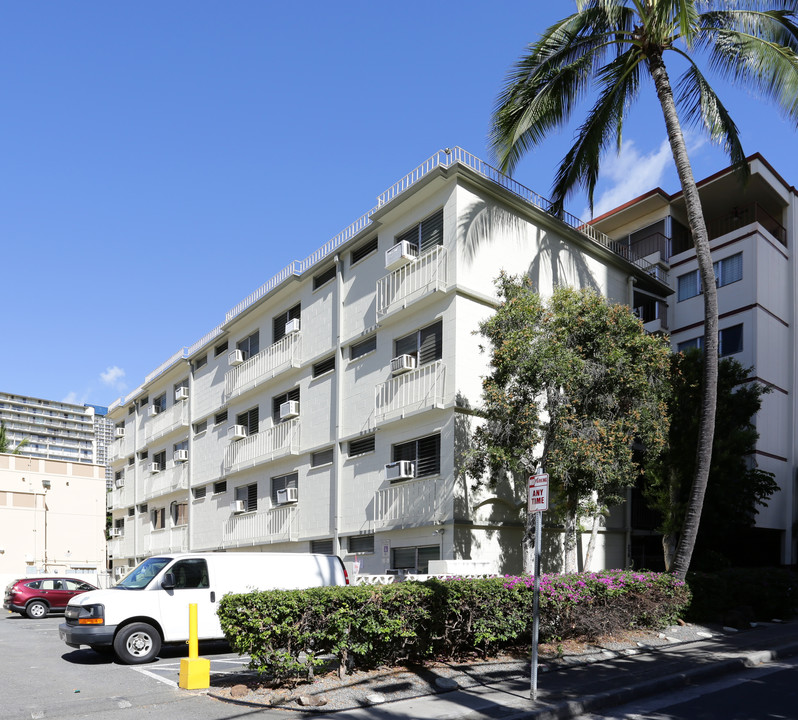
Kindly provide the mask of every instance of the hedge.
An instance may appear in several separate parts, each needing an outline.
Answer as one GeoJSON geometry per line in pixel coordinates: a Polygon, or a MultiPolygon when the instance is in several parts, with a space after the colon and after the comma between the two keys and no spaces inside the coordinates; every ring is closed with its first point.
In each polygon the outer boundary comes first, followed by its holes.
{"type": "MultiPolygon", "coordinates": [[[[504,649],[529,646],[533,612],[533,580],[525,576],[484,579],[431,579],[424,582],[406,582],[383,586],[351,586],[227,595],[221,601],[219,611],[222,628],[234,651],[251,656],[250,668],[277,679],[295,676],[311,677],[324,661],[321,656],[336,658],[341,675],[347,670],[437,659],[455,659],[475,654],[486,657],[504,649]]],[[[680,615],[690,600],[688,588],[671,575],[645,572],[606,571],[598,573],[550,576],[541,576],[540,609],[540,642],[576,637],[593,638],[618,629],[662,627],[680,615]]]]}

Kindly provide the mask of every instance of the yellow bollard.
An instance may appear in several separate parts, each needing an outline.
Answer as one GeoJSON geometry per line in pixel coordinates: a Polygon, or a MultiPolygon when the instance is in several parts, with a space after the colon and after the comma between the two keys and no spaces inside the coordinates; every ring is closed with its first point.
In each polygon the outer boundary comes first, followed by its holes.
{"type": "Polygon", "coordinates": [[[179,680],[179,687],[183,689],[209,689],[210,663],[208,659],[198,657],[198,637],[197,604],[192,602],[189,606],[189,658],[181,658],[179,680]]]}

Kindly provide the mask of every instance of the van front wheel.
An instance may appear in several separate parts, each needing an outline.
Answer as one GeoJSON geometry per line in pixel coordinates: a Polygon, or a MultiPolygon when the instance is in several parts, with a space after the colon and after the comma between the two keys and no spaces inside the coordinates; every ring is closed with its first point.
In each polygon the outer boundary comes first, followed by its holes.
{"type": "Polygon", "coordinates": [[[120,629],[115,638],[113,646],[117,657],[123,664],[141,664],[149,662],[155,659],[161,647],[161,640],[159,632],[149,624],[143,623],[132,623],[120,629]]]}

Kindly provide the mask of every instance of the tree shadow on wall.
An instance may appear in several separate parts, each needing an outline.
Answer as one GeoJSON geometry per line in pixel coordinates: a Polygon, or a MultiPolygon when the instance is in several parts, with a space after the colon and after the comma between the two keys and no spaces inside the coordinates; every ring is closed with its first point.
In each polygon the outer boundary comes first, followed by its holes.
{"type": "Polygon", "coordinates": [[[563,284],[576,284],[580,288],[589,287],[600,293],[599,286],[581,252],[572,248],[565,240],[525,220],[502,206],[490,205],[483,201],[476,201],[462,215],[459,225],[464,257],[470,263],[477,261],[479,252],[491,243],[498,242],[495,234],[499,234],[504,242],[516,243],[520,248],[537,247],[526,271],[536,289],[549,286],[554,287],[563,284]]]}

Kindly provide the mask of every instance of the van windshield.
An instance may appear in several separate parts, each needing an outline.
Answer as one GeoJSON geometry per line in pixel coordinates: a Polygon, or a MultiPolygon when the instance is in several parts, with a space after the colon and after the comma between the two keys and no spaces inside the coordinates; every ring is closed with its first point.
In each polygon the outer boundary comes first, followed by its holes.
{"type": "Polygon", "coordinates": [[[144,561],[140,564],[122,580],[114,586],[115,589],[139,590],[145,588],[151,581],[173,558],[165,557],[152,557],[144,561]]]}

